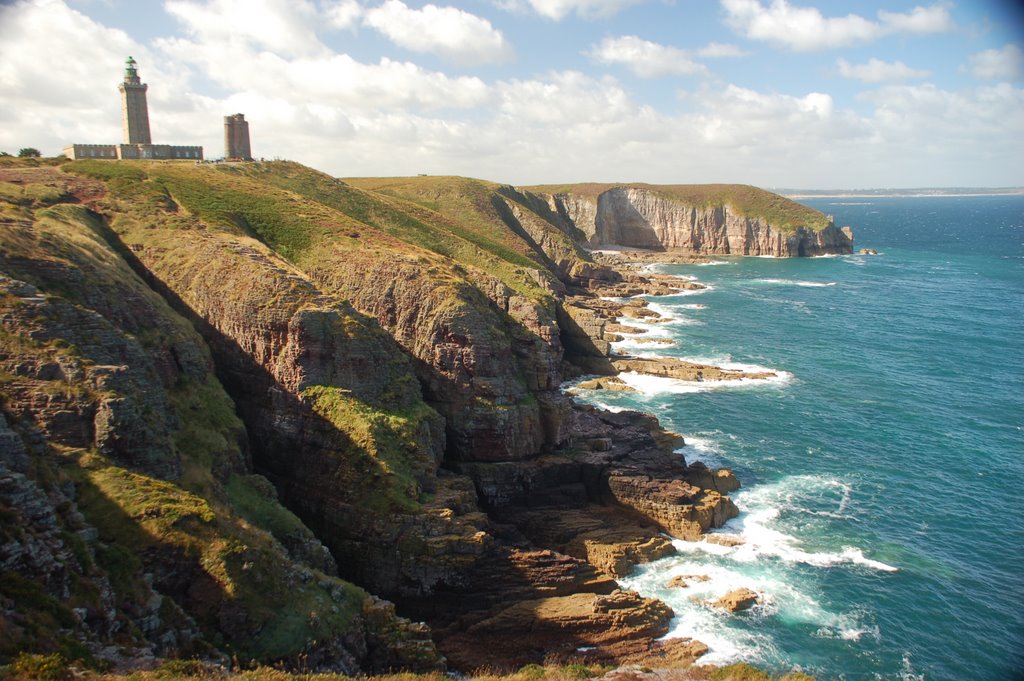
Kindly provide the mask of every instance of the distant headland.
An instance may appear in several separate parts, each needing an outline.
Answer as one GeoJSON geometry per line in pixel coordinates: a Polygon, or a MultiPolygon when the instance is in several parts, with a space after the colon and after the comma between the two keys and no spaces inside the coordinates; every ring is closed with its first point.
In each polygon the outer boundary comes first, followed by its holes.
{"type": "Polygon", "coordinates": [[[886,188],[864,189],[838,189],[816,190],[785,188],[774,188],[770,190],[791,199],[815,198],[911,197],[956,197],[979,196],[1003,196],[1024,195],[1024,187],[1000,187],[996,188],[976,187],[946,187],[944,188],[886,188]]]}

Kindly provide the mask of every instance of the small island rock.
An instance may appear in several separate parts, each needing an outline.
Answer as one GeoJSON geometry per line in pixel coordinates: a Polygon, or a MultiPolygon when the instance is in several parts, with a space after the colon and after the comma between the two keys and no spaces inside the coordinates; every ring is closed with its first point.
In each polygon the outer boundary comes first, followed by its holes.
{"type": "Polygon", "coordinates": [[[760,596],[755,592],[747,588],[741,588],[730,592],[718,599],[710,603],[711,606],[723,609],[731,613],[735,613],[747,610],[760,602],[760,596]]]}

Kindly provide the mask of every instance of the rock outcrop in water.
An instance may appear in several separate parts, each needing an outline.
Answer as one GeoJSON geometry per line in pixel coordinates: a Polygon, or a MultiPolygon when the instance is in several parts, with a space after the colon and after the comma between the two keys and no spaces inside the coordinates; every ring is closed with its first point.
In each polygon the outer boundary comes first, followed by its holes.
{"type": "MultiPolygon", "coordinates": [[[[0,661],[23,649],[114,659],[223,654],[345,672],[440,668],[506,667],[577,656],[604,663],[640,659],[690,661],[704,649],[698,642],[661,643],[672,613],[664,604],[617,590],[613,578],[674,551],[664,532],[689,540],[735,516],[733,474],[688,464],[676,453],[681,441],[643,413],[609,412],[573,403],[559,386],[582,369],[606,375],[636,370],[682,379],[760,378],[710,367],[610,356],[610,324],[622,315],[652,320],[645,303],[617,304],[600,297],[661,293],[700,285],[623,271],[595,261],[585,248],[625,205],[531,192],[457,178],[340,181],[290,163],[201,166],[167,163],[74,162],[63,169],[14,161],[1,168],[0,230],[0,596],[0,661]]],[[[641,194],[630,200],[652,217],[678,210],[641,194]]]]}

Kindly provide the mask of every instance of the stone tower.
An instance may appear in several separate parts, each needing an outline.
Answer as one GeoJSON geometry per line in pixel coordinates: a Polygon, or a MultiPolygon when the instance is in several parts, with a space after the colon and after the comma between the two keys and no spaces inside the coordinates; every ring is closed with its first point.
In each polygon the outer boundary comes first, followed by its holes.
{"type": "Polygon", "coordinates": [[[244,118],[244,114],[239,113],[224,117],[224,144],[225,148],[224,155],[226,159],[252,160],[251,153],[248,122],[244,118]]]}
{"type": "Polygon", "coordinates": [[[126,62],[124,81],[118,85],[121,94],[124,135],[124,143],[129,144],[151,144],[151,140],[146,93],[148,86],[141,82],[137,72],[135,61],[130,55],[126,62]]]}

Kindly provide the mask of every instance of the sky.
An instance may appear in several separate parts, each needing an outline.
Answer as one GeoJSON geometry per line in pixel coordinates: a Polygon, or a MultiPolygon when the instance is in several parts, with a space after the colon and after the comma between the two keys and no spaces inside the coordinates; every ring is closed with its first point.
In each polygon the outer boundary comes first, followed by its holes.
{"type": "Polygon", "coordinates": [[[772,188],[824,189],[1024,186],[1024,3],[1014,0],[860,0],[434,0],[94,0],[0,0],[0,149],[12,153],[29,146],[53,156],[70,143],[116,143],[122,140],[119,92],[126,57],[133,56],[147,90],[153,143],[204,145],[207,159],[223,155],[223,116],[241,112],[249,123],[254,157],[292,159],[337,176],[461,175],[520,185],[592,181],[672,183],[737,182],[772,188]]]}

